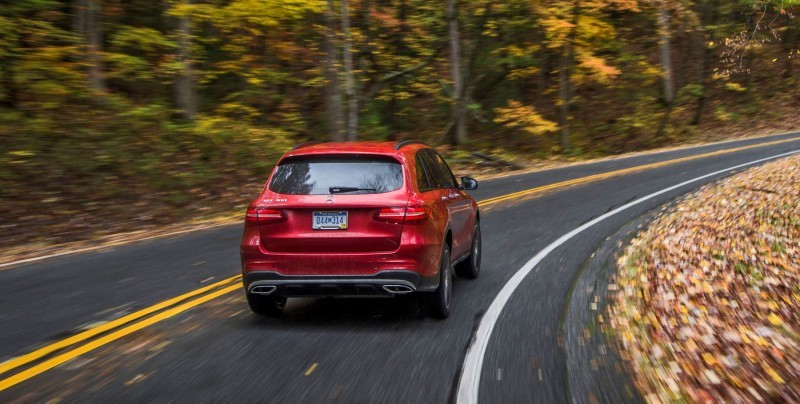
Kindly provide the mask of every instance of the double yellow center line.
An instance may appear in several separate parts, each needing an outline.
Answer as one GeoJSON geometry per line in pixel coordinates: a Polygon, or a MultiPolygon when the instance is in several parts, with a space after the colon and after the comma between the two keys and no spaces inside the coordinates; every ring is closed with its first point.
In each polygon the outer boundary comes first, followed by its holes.
{"type": "MultiPolygon", "coordinates": [[[[0,381],[0,392],[68,361],[116,340],[202,304],[237,290],[241,290],[241,276],[238,275],[170,299],[77,334],[0,364],[0,375],[30,364],[33,365],[0,381]]],[[[733,153],[744,150],[786,143],[800,140],[798,137],[787,139],[728,149],[617,170],[569,180],[529,189],[480,201],[477,205],[484,207],[494,204],[531,196],[546,191],[600,180],[623,175],[709,157],[733,153]]]]}
{"type": "Polygon", "coordinates": [[[61,364],[106,344],[216,298],[241,288],[241,276],[238,275],[198,289],[135,312],[43,347],[30,353],[12,359],[0,364],[0,375],[44,358],[46,359],[22,371],[0,381],[0,392],[61,364]],[[89,340],[88,342],[61,353],[56,353],[71,346],[89,340]]]}
{"type": "Polygon", "coordinates": [[[592,175],[542,186],[500,196],[484,200],[478,203],[479,206],[485,206],[497,203],[521,198],[553,189],[582,184],[636,172],[677,164],[684,162],[715,156],[733,153],[745,150],[796,141],[800,140],[800,138],[787,139],[728,149],[721,150],[680,158],[642,165],[592,175]]]}

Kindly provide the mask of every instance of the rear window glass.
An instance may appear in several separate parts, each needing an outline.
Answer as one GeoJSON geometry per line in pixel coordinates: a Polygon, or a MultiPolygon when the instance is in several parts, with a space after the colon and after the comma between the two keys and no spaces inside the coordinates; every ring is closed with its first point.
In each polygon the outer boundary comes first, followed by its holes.
{"type": "Polygon", "coordinates": [[[390,158],[385,158],[368,156],[338,157],[315,156],[289,159],[278,166],[268,188],[275,193],[294,195],[346,194],[371,194],[388,192],[399,189],[403,183],[403,175],[400,163],[390,158]]]}

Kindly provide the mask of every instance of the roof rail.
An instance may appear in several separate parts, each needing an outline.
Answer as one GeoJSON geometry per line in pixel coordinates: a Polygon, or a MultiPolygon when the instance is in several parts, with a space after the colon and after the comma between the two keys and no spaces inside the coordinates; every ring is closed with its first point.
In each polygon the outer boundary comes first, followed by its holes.
{"type": "Polygon", "coordinates": [[[398,150],[405,146],[412,144],[421,144],[427,146],[424,142],[417,141],[411,140],[403,140],[405,141],[400,141],[395,144],[394,149],[394,150],[398,150]]]}
{"type": "Polygon", "coordinates": [[[307,142],[301,143],[295,146],[291,149],[293,151],[302,148],[318,144],[322,143],[323,142],[315,141],[311,141],[307,142]]]}

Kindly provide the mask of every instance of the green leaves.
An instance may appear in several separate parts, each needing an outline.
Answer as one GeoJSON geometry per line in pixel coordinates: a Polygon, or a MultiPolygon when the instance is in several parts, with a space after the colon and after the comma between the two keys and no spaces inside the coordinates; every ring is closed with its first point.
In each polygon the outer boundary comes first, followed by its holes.
{"type": "Polygon", "coordinates": [[[159,31],[153,28],[122,25],[117,28],[109,37],[109,46],[113,49],[120,51],[126,50],[132,52],[152,56],[156,54],[163,54],[176,48],[176,44],[159,31]]]}

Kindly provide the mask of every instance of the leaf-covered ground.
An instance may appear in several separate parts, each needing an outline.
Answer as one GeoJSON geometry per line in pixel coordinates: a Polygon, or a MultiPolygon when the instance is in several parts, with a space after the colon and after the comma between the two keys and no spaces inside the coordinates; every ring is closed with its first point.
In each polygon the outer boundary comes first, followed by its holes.
{"type": "Polygon", "coordinates": [[[618,279],[610,288],[615,295],[610,310],[610,323],[623,354],[631,362],[637,386],[648,401],[733,402],[773,401],[800,402],[800,156],[794,156],[746,171],[690,195],[661,214],[627,248],[619,261],[618,279]]]}

